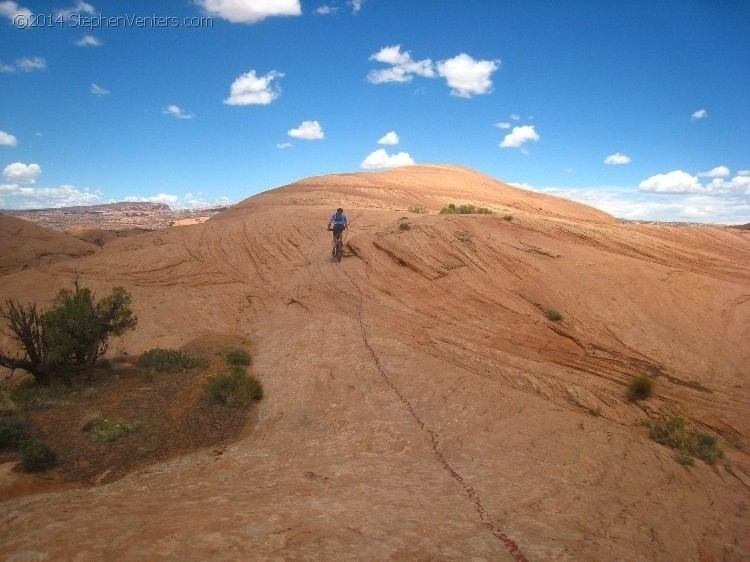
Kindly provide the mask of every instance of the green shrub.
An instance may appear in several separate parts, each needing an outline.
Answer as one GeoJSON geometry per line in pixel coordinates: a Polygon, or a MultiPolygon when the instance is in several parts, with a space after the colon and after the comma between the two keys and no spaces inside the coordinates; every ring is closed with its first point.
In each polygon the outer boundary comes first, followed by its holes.
{"type": "Polygon", "coordinates": [[[228,406],[237,407],[245,406],[254,400],[259,400],[263,398],[263,390],[260,381],[253,376],[248,374],[243,366],[235,366],[228,371],[215,375],[210,375],[206,383],[206,389],[214,400],[228,406]]]}
{"type": "Polygon", "coordinates": [[[67,381],[71,376],[91,368],[106,353],[110,339],[136,327],[137,319],[130,308],[131,296],[123,287],[115,287],[110,295],[97,300],[91,290],[81,286],[77,277],[74,282],[74,291],[61,289],[54,301],[53,307],[46,312],[38,311],[35,303],[24,305],[12,299],[6,299],[4,307],[0,307],[0,318],[6,322],[11,336],[19,343],[24,353],[23,359],[0,352],[0,365],[12,370],[19,368],[31,373],[39,385],[48,386],[55,376],[61,376],[67,381]]]}
{"type": "Polygon", "coordinates": [[[718,459],[722,457],[723,453],[719,447],[718,440],[716,436],[704,433],[696,433],[692,442],[691,445],[690,453],[703,460],[710,465],[714,465],[718,459]]]}
{"type": "Polygon", "coordinates": [[[97,412],[90,413],[90,417],[85,418],[81,428],[84,431],[90,431],[93,435],[95,440],[101,442],[112,442],[128,435],[135,430],[135,424],[119,419],[112,420],[101,417],[97,412]]]}
{"type": "Polygon", "coordinates": [[[405,222],[401,223],[400,222],[399,228],[402,230],[407,231],[411,229],[411,227],[409,223],[405,222]]]}
{"type": "Polygon", "coordinates": [[[91,431],[100,423],[105,419],[100,412],[96,411],[87,412],[82,421],[80,430],[86,432],[91,431]]]}
{"type": "Polygon", "coordinates": [[[10,390],[10,397],[13,402],[19,409],[28,410],[39,410],[51,408],[56,404],[57,399],[61,398],[64,392],[59,384],[53,387],[41,387],[34,378],[29,378],[22,381],[10,390]]]}
{"type": "Polygon", "coordinates": [[[100,359],[96,364],[97,367],[101,369],[106,370],[108,371],[113,369],[113,362],[109,359],[100,359]]]}
{"type": "Polygon", "coordinates": [[[458,206],[452,203],[444,207],[440,210],[440,214],[491,214],[494,212],[488,208],[482,207],[477,207],[472,204],[466,204],[458,206]]]}
{"type": "Polygon", "coordinates": [[[509,214],[505,214],[507,215],[504,215],[503,219],[507,221],[512,221],[513,219],[513,215],[509,214]]]}
{"type": "Polygon", "coordinates": [[[233,365],[247,366],[251,364],[252,359],[249,352],[242,348],[231,348],[225,352],[225,359],[228,364],[233,365]]]}
{"type": "Polygon", "coordinates": [[[687,424],[687,417],[682,414],[676,414],[665,420],[653,421],[649,423],[651,437],[656,442],[678,450],[677,460],[682,464],[692,464],[692,460],[685,462],[685,457],[697,457],[712,465],[723,456],[716,436],[691,430],[687,424]]]}
{"type": "Polygon", "coordinates": [[[57,456],[55,452],[46,445],[37,441],[26,441],[22,448],[21,464],[24,470],[28,472],[39,472],[47,470],[57,464],[57,456]]]}
{"type": "Polygon", "coordinates": [[[650,429],[650,436],[658,443],[677,449],[687,449],[689,439],[686,430],[687,419],[684,415],[676,414],[665,421],[654,421],[649,423],[650,429]]]}
{"type": "Polygon", "coordinates": [[[14,386],[10,391],[10,398],[16,405],[22,408],[25,408],[43,399],[44,389],[40,388],[34,379],[29,378],[22,381],[14,386]]]}
{"type": "Polygon", "coordinates": [[[544,311],[549,321],[558,322],[562,321],[563,316],[557,309],[553,308],[549,308],[544,311]]]}
{"type": "Polygon", "coordinates": [[[20,418],[8,416],[2,416],[0,419],[0,451],[11,450],[16,450],[21,447],[23,443],[29,439],[28,434],[28,422],[20,418]]]}
{"type": "Polygon", "coordinates": [[[627,387],[626,393],[628,400],[633,402],[647,398],[652,395],[654,383],[651,378],[644,374],[639,374],[631,379],[627,387]]]}
{"type": "Polygon", "coordinates": [[[407,210],[411,213],[416,214],[422,214],[426,213],[426,211],[424,207],[420,206],[412,206],[407,210]]]}
{"type": "Polygon", "coordinates": [[[205,358],[184,350],[167,349],[155,348],[143,353],[136,362],[137,366],[146,369],[152,369],[157,372],[184,372],[194,368],[206,368],[209,361],[205,358]]]}

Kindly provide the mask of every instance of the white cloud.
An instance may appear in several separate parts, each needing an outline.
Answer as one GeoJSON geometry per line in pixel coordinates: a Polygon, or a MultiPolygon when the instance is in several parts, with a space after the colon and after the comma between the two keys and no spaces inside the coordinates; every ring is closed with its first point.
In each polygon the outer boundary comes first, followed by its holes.
{"type": "Polygon", "coordinates": [[[371,153],[365,158],[361,164],[361,167],[365,169],[387,169],[405,166],[414,165],[414,161],[408,153],[402,152],[392,155],[388,155],[385,149],[381,148],[371,153]]]}
{"type": "Polygon", "coordinates": [[[192,112],[188,112],[176,105],[173,104],[166,107],[162,110],[162,114],[174,116],[176,118],[185,120],[194,118],[195,116],[192,112]]]}
{"type": "Polygon", "coordinates": [[[0,185],[0,192],[6,199],[4,203],[8,208],[19,209],[52,208],[97,204],[101,202],[100,191],[81,190],[69,185],[45,188],[23,187],[15,184],[0,185]]]}
{"type": "Polygon", "coordinates": [[[694,121],[704,119],[708,116],[707,110],[705,109],[699,109],[693,113],[691,117],[691,121],[694,121]]]}
{"type": "Polygon", "coordinates": [[[271,103],[279,97],[281,93],[281,89],[278,85],[273,83],[276,79],[282,78],[285,74],[273,70],[263,76],[257,77],[255,69],[241,75],[232,83],[230,91],[230,96],[224,100],[224,104],[241,106],[250,105],[267,105],[271,103]]]}
{"type": "Polygon", "coordinates": [[[3,171],[3,175],[6,180],[13,183],[35,183],[41,174],[41,167],[37,164],[33,163],[28,165],[20,162],[16,162],[6,166],[3,171]]]}
{"type": "Polygon", "coordinates": [[[415,76],[434,78],[438,74],[445,79],[451,90],[451,95],[466,98],[491,92],[493,84],[491,78],[492,74],[500,68],[500,60],[476,60],[464,53],[460,54],[453,58],[441,61],[435,65],[430,58],[426,59],[415,61],[409,51],[402,51],[399,44],[384,47],[379,51],[370,56],[369,60],[389,65],[389,67],[370,71],[367,76],[367,80],[373,84],[396,83],[411,83],[415,76]]]}
{"type": "Polygon", "coordinates": [[[730,171],[727,167],[722,165],[705,172],[700,172],[696,175],[699,177],[712,178],[725,178],[730,175],[730,171]]]}
{"type": "Polygon", "coordinates": [[[407,83],[413,81],[413,75],[408,73],[402,67],[393,67],[385,69],[373,70],[368,73],[367,78],[368,81],[373,84],[396,83],[407,83]]]}
{"type": "Polygon", "coordinates": [[[640,183],[638,190],[642,192],[674,195],[691,194],[698,194],[717,197],[750,195],[750,177],[738,174],[730,180],[726,179],[730,173],[727,167],[720,166],[708,172],[694,176],[681,170],[677,170],[664,174],[658,174],[650,177],[640,183]],[[712,178],[708,184],[700,184],[699,177],[712,178]]]}
{"type": "Polygon", "coordinates": [[[401,65],[413,62],[409,51],[401,52],[401,45],[394,45],[392,46],[384,47],[378,52],[370,56],[369,60],[373,60],[375,61],[393,65],[401,65]]]}
{"type": "Polygon", "coordinates": [[[740,224],[750,222],[750,197],[736,194],[721,196],[698,194],[676,194],[668,196],[661,194],[638,192],[632,188],[612,187],[579,188],[575,187],[550,187],[538,188],[525,184],[512,184],[522,188],[570,199],[597,208],[620,218],[637,220],[694,222],[722,224],[740,224]]]}
{"type": "Polygon", "coordinates": [[[451,95],[464,98],[469,98],[475,95],[489,94],[492,90],[491,75],[500,68],[500,60],[476,60],[464,53],[462,53],[453,58],[438,62],[437,69],[439,75],[445,78],[451,90],[451,95]]]}
{"type": "Polygon", "coordinates": [[[230,199],[224,196],[217,197],[212,200],[206,199],[204,194],[200,193],[193,194],[188,193],[175,203],[170,205],[173,208],[186,208],[197,209],[211,207],[230,205],[232,203],[230,199]]]}
{"type": "Polygon", "coordinates": [[[322,128],[317,121],[304,121],[298,128],[289,130],[287,134],[291,137],[306,140],[319,140],[324,139],[324,133],[322,128]]]}
{"type": "Polygon", "coordinates": [[[16,69],[13,65],[9,65],[5,63],[1,62],[0,63],[0,73],[13,73],[17,70],[16,69]]]}
{"type": "Polygon", "coordinates": [[[512,120],[515,121],[519,121],[520,119],[520,115],[516,114],[512,114],[508,117],[512,120]]]}
{"type": "Polygon", "coordinates": [[[170,205],[179,201],[180,197],[175,195],[165,194],[160,194],[148,197],[138,196],[129,196],[124,199],[124,201],[129,202],[141,202],[164,203],[170,205]]]}
{"type": "Polygon", "coordinates": [[[500,148],[519,148],[527,142],[533,142],[538,141],[540,137],[535,130],[535,126],[531,125],[525,125],[523,126],[514,127],[510,133],[506,135],[504,139],[500,144],[500,148]]]}
{"type": "Polygon", "coordinates": [[[337,12],[338,8],[334,6],[328,5],[322,5],[317,8],[314,11],[315,14],[324,16],[333,14],[337,12]]]}
{"type": "Polygon", "coordinates": [[[13,135],[4,131],[0,131],[0,146],[13,147],[17,146],[17,138],[13,135]]]}
{"type": "Polygon", "coordinates": [[[509,129],[511,126],[511,124],[507,122],[499,122],[495,125],[499,128],[502,129],[509,129]]]}
{"type": "Polygon", "coordinates": [[[70,8],[59,10],[55,13],[55,18],[61,18],[68,19],[74,14],[80,14],[84,13],[87,14],[92,15],[96,14],[96,10],[92,5],[80,0],[77,0],[74,6],[70,8]]]}
{"type": "Polygon", "coordinates": [[[361,10],[363,3],[364,5],[365,0],[349,0],[349,4],[352,8],[352,13],[356,14],[361,10]]]}
{"type": "Polygon", "coordinates": [[[103,45],[103,42],[99,39],[92,35],[86,35],[79,40],[75,42],[75,45],[82,47],[87,47],[89,46],[98,47],[103,45]]]}
{"type": "Polygon", "coordinates": [[[208,15],[218,17],[234,23],[254,24],[269,17],[282,16],[298,16],[302,14],[300,0],[196,0],[196,3],[202,7],[208,15]]]}
{"type": "Polygon", "coordinates": [[[378,140],[378,144],[387,145],[397,145],[400,141],[398,134],[394,131],[390,131],[378,140]]]}
{"type": "Polygon", "coordinates": [[[625,165],[631,163],[631,158],[624,154],[618,152],[610,155],[605,158],[604,163],[608,165],[625,165]]]}
{"type": "Polygon", "coordinates": [[[102,96],[109,95],[110,91],[94,83],[92,83],[90,88],[90,92],[95,95],[98,96],[102,96]]]}
{"type": "Polygon", "coordinates": [[[714,195],[735,194],[746,195],[750,195],[750,177],[737,175],[729,181],[723,178],[714,178],[705,188],[706,193],[714,195]]]}
{"type": "Polygon", "coordinates": [[[35,57],[31,58],[26,57],[16,60],[16,65],[18,69],[25,72],[40,71],[46,69],[46,59],[39,57],[35,57]]]}
{"type": "Polygon", "coordinates": [[[367,76],[367,80],[373,84],[392,83],[401,83],[412,82],[414,75],[431,78],[435,76],[432,60],[428,59],[417,61],[413,60],[409,51],[401,52],[401,45],[394,45],[392,46],[384,47],[378,52],[370,56],[369,60],[375,61],[390,65],[390,68],[370,71],[367,76]]]}
{"type": "Polygon", "coordinates": [[[705,190],[695,176],[689,174],[681,170],[676,170],[665,174],[657,174],[646,179],[640,182],[638,190],[642,192],[661,193],[678,193],[682,194],[689,193],[699,193],[705,190]]]}
{"type": "Polygon", "coordinates": [[[741,177],[745,177],[750,176],[750,170],[741,170],[739,171],[738,171],[737,175],[741,177]]]}
{"type": "Polygon", "coordinates": [[[21,28],[25,27],[25,24],[28,23],[33,16],[32,12],[27,8],[20,7],[16,2],[10,1],[2,1],[0,4],[0,16],[4,16],[14,25],[21,28]]]}
{"type": "Polygon", "coordinates": [[[276,144],[277,148],[282,149],[290,148],[294,145],[290,142],[282,142],[276,144]]]}

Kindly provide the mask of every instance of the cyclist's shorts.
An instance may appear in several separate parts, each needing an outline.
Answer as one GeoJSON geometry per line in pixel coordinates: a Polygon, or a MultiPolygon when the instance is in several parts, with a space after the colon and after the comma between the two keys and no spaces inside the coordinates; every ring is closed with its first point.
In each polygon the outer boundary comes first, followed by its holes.
{"type": "Polygon", "coordinates": [[[333,227],[333,234],[336,235],[340,234],[345,229],[345,225],[338,225],[334,224],[333,227]]]}

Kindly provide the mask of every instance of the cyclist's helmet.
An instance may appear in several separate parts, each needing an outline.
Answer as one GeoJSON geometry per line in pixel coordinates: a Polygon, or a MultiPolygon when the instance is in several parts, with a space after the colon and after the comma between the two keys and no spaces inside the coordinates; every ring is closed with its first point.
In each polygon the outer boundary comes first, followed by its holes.
{"type": "Polygon", "coordinates": [[[343,209],[342,208],[338,208],[337,211],[337,213],[343,213],[343,209]]]}

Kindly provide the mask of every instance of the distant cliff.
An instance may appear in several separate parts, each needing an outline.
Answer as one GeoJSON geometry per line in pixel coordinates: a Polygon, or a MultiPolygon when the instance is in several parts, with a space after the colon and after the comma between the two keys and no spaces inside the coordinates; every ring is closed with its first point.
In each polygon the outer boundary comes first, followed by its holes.
{"type": "Polygon", "coordinates": [[[172,210],[166,203],[138,202],[119,202],[99,205],[25,210],[4,210],[3,214],[15,216],[48,228],[60,231],[65,231],[74,227],[80,227],[109,230],[144,229],[151,230],[169,227],[176,222],[197,217],[210,217],[226,209],[228,207],[218,207],[202,209],[188,209],[172,210]]]}
{"type": "Polygon", "coordinates": [[[171,212],[170,208],[166,203],[142,202],[118,202],[96,205],[26,210],[2,210],[3,214],[21,216],[32,214],[62,213],[69,214],[110,213],[126,213],[133,212],[154,213],[171,212]]]}

